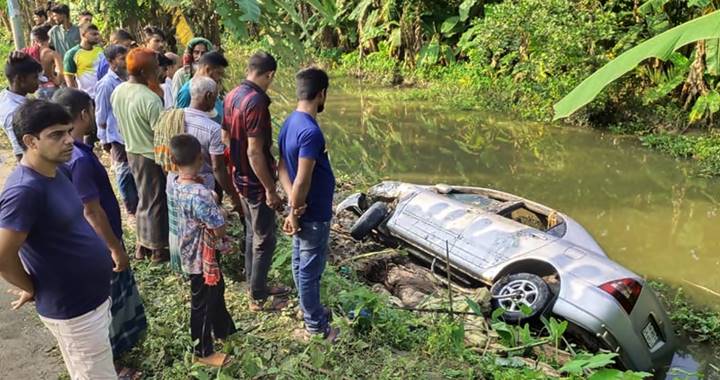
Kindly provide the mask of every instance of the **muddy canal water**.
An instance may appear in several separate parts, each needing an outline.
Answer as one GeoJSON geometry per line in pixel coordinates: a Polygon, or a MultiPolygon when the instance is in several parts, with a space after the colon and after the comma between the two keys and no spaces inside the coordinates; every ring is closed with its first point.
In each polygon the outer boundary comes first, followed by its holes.
{"type": "MultiPolygon", "coordinates": [[[[690,162],[676,160],[643,147],[633,138],[624,138],[587,129],[527,122],[505,115],[459,110],[439,105],[440,101],[413,100],[412,90],[365,87],[356,80],[341,79],[333,81],[325,111],[319,118],[326,135],[331,160],[336,169],[368,178],[380,178],[427,184],[445,183],[495,188],[537,201],[567,213],[586,227],[611,258],[643,276],[683,287],[696,303],[716,307],[720,302],[720,179],[699,178],[690,162]]],[[[292,96],[277,96],[293,92],[281,90],[274,93],[273,111],[279,123],[294,104],[292,96]]]]}

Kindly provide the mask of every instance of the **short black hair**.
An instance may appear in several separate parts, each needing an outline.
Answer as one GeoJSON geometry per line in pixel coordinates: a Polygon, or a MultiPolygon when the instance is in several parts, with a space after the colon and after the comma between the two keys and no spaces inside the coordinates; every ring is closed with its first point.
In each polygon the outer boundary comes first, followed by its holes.
{"type": "Polygon", "coordinates": [[[312,100],[316,98],[318,94],[329,87],[329,78],[325,71],[319,68],[311,67],[302,70],[296,74],[296,95],[299,100],[312,100]]]}
{"type": "Polygon", "coordinates": [[[32,36],[39,41],[43,42],[48,41],[49,41],[49,32],[50,26],[48,25],[39,25],[41,26],[36,26],[32,28],[31,32],[31,36],[32,36]]]}
{"type": "Polygon", "coordinates": [[[201,146],[196,137],[188,134],[180,134],[171,138],[170,143],[171,159],[174,164],[181,167],[192,165],[201,153],[201,146]]]}
{"type": "Polygon", "coordinates": [[[247,70],[261,75],[269,72],[277,70],[277,61],[272,55],[268,53],[263,51],[259,51],[251,56],[248,62],[247,70]]]}
{"type": "Polygon", "coordinates": [[[90,11],[86,10],[85,10],[81,12],[80,11],[79,16],[86,16],[93,17],[93,15],[90,11]]]}
{"type": "Polygon", "coordinates": [[[64,4],[56,4],[49,10],[53,13],[62,14],[68,17],[70,16],[70,9],[68,5],[64,4]]]}
{"type": "Polygon", "coordinates": [[[159,67],[165,67],[172,66],[176,63],[173,60],[165,56],[165,54],[157,53],[159,67]]]}
{"type": "Polygon", "coordinates": [[[228,67],[229,63],[222,53],[216,51],[212,51],[203,55],[198,61],[198,65],[202,66],[219,67],[228,67]]]}
{"type": "Polygon", "coordinates": [[[26,147],[23,141],[23,137],[28,134],[37,136],[44,130],[54,125],[63,124],[70,124],[73,119],[63,106],[45,100],[35,99],[30,99],[19,107],[14,114],[12,122],[13,130],[21,147],[25,150],[26,147]]]}
{"type": "Polygon", "coordinates": [[[85,23],[81,25],[80,24],[79,29],[81,37],[83,35],[90,30],[100,31],[99,30],[99,29],[95,24],[89,23],[85,23]]]}
{"type": "Polygon", "coordinates": [[[112,32],[110,36],[110,40],[123,41],[133,41],[134,39],[132,35],[127,31],[123,29],[119,29],[113,32],[112,32]]]}
{"type": "Polygon", "coordinates": [[[53,102],[63,106],[73,119],[77,118],[81,113],[84,110],[88,109],[93,103],[93,101],[89,94],[83,91],[74,88],[62,87],[55,92],[52,98],[53,102]]]}
{"type": "Polygon", "coordinates": [[[33,12],[34,15],[47,18],[47,13],[45,9],[43,8],[36,8],[33,12]]]}
{"type": "Polygon", "coordinates": [[[20,58],[9,58],[5,66],[5,75],[9,82],[11,82],[19,76],[37,75],[43,71],[42,66],[33,58],[29,55],[25,54],[20,58]]]}
{"type": "Polygon", "coordinates": [[[159,36],[160,37],[164,40],[166,40],[166,36],[164,32],[158,27],[150,25],[147,26],[143,28],[144,39],[146,40],[155,35],[159,36]]]}
{"type": "Polygon", "coordinates": [[[127,54],[128,50],[125,46],[117,44],[112,44],[108,46],[104,49],[103,53],[107,61],[113,61],[118,56],[123,54],[127,54]]]}

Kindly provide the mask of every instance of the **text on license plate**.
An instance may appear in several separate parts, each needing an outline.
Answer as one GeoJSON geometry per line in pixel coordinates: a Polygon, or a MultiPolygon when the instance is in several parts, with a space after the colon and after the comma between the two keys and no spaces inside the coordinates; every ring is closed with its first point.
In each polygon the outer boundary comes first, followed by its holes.
{"type": "Polygon", "coordinates": [[[659,339],[659,337],[655,327],[653,323],[651,322],[646,325],[646,326],[642,331],[643,336],[648,346],[651,348],[655,346],[659,339]]]}

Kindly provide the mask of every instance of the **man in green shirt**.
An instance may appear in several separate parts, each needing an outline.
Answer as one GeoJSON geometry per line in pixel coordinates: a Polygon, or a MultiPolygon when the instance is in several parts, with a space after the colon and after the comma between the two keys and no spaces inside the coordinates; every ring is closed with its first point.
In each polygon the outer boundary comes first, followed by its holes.
{"type": "Polygon", "coordinates": [[[51,42],[57,52],[63,57],[68,50],[80,43],[80,32],[77,26],[73,25],[70,18],[70,10],[68,6],[64,4],[57,4],[51,8],[51,18],[54,24],[55,24],[49,32],[51,42]]]}
{"type": "Polygon", "coordinates": [[[139,200],[136,213],[137,237],[137,248],[135,256],[139,259],[152,255],[153,262],[169,261],[168,246],[168,215],[166,193],[166,176],[162,169],[154,160],[154,128],[164,108],[161,97],[148,87],[157,82],[159,67],[157,55],[153,50],[145,48],[137,48],[130,51],[126,57],[128,80],[116,87],[111,96],[112,108],[125,143],[129,165],[137,186],[139,200]]]}

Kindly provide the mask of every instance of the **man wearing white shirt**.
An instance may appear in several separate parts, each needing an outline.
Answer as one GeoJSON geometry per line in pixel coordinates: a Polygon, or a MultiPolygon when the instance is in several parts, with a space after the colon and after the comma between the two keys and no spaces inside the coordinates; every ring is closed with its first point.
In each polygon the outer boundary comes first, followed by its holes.
{"type": "Polygon", "coordinates": [[[203,179],[204,185],[210,190],[215,190],[219,194],[221,190],[228,195],[235,210],[241,211],[241,201],[228,173],[224,154],[225,146],[222,140],[222,126],[214,121],[215,105],[219,89],[216,82],[208,77],[197,76],[190,81],[191,102],[190,106],[184,109],[185,117],[185,129],[186,133],[196,137],[200,143],[203,157],[205,162],[198,175],[203,179]]]}
{"type": "Polygon", "coordinates": [[[42,72],[42,66],[30,56],[23,53],[13,52],[5,65],[5,73],[10,87],[0,92],[0,120],[6,135],[13,149],[13,153],[19,161],[22,157],[23,153],[23,149],[18,142],[12,124],[13,116],[18,107],[27,101],[26,95],[37,91],[39,84],[39,76],[42,72]]]}

